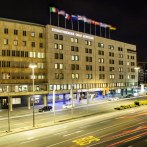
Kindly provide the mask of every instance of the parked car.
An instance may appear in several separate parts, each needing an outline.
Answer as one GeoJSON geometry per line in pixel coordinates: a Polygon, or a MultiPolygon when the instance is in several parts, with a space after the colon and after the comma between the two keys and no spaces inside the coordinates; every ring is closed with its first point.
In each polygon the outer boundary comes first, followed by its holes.
{"type": "MultiPolygon", "coordinates": [[[[67,104],[63,105],[64,110],[65,109],[68,108],[72,108],[72,104],[67,104]]],[[[74,105],[73,106],[74,108],[74,105]]]]}
{"type": "Polygon", "coordinates": [[[124,97],[127,98],[134,97],[134,95],[133,94],[129,94],[124,97]]]}
{"type": "Polygon", "coordinates": [[[113,97],[115,98],[109,98],[108,101],[114,101],[120,99],[117,97],[113,97]]]}
{"type": "Polygon", "coordinates": [[[52,110],[52,106],[45,106],[41,108],[40,107],[39,112],[43,112],[52,110]]]}

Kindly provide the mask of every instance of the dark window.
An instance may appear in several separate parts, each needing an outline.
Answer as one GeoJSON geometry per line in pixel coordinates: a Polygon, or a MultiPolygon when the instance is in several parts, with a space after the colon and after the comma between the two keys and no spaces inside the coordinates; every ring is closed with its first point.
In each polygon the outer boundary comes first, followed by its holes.
{"type": "Polygon", "coordinates": [[[35,47],[35,42],[32,42],[31,45],[33,47],[35,47]]]}
{"type": "Polygon", "coordinates": [[[89,49],[89,53],[92,54],[92,49],[89,49]]]}
{"type": "Polygon", "coordinates": [[[23,36],[26,36],[26,31],[23,31],[23,36]]]}
{"type": "Polygon", "coordinates": [[[39,33],[39,38],[43,38],[43,33],[39,33]]]}
{"type": "Polygon", "coordinates": [[[88,53],[88,48],[85,48],[85,53],[88,53]]]}
{"type": "Polygon", "coordinates": [[[63,54],[60,53],[60,59],[63,59],[63,54]]]}
{"type": "Polygon", "coordinates": [[[71,51],[74,51],[74,46],[71,46],[71,51]]]}
{"type": "Polygon", "coordinates": [[[43,48],[43,43],[39,43],[39,47],[42,48],[43,48]]]}
{"type": "Polygon", "coordinates": [[[8,34],[8,28],[4,28],[4,34],[8,34]]]}
{"type": "Polygon", "coordinates": [[[58,35],[56,34],[54,34],[54,39],[58,39],[58,35]]]}
{"type": "Polygon", "coordinates": [[[55,53],[55,59],[58,59],[58,53],[55,53]]]}
{"type": "Polygon", "coordinates": [[[59,35],[59,40],[63,40],[63,35],[59,35]]]}
{"type": "Polygon", "coordinates": [[[25,52],[25,57],[28,57],[28,52],[25,52]]]}
{"type": "Polygon", "coordinates": [[[18,30],[15,29],[14,31],[14,35],[18,35],[18,30]]]}

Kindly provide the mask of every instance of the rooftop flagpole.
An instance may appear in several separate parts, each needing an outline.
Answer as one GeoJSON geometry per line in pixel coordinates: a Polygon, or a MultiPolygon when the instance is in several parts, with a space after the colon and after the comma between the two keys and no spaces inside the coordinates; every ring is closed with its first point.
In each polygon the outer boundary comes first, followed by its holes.
{"type": "Polygon", "coordinates": [[[67,21],[66,20],[70,20],[71,17],[70,16],[68,13],[65,13],[65,28],[67,27],[66,24],[67,21]]]}
{"type": "Polygon", "coordinates": [[[52,22],[51,17],[51,13],[58,13],[58,9],[54,7],[49,7],[50,17],[50,26],[51,24],[51,20],[52,22]]]}

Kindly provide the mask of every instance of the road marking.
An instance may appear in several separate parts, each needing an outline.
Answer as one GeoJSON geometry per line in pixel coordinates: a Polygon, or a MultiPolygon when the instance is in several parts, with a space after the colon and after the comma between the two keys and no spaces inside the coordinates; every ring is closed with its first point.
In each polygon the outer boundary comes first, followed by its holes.
{"type": "Polygon", "coordinates": [[[79,130],[81,131],[74,132],[69,134],[63,135],[64,137],[69,136],[73,134],[76,134],[81,132],[85,130],[79,130]]]}
{"type": "Polygon", "coordinates": [[[37,139],[33,139],[35,140],[30,140],[23,142],[19,143],[22,144],[28,143],[31,142],[39,140],[37,139]]]}
{"type": "Polygon", "coordinates": [[[122,117],[124,116],[120,117],[114,118],[116,119],[120,119],[125,117],[122,117]]]}
{"type": "Polygon", "coordinates": [[[35,138],[33,137],[29,137],[31,138],[27,138],[27,140],[31,140],[35,138]]]}
{"type": "Polygon", "coordinates": [[[72,141],[73,142],[77,144],[83,146],[81,145],[86,145],[92,143],[90,142],[97,141],[95,142],[100,141],[100,139],[93,136],[88,136],[83,138],[82,138],[72,141]]]}
{"type": "Polygon", "coordinates": [[[67,131],[63,131],[65,132],[60,132],[52,135],[55,135],[53,136],[65,133],[67,133],[67,131]]]}
{"type": "Polygon", "coordinates": [[[88,125],[84,126],[78,127],[82,129],[85,128],[92,126],[93,125],[88,125]]]}

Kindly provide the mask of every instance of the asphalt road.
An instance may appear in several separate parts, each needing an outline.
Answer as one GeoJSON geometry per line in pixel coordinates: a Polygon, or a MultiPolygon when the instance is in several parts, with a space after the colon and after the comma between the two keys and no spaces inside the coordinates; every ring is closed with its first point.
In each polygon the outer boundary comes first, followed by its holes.
{"type": "MultiPolygon", "coordinates": [[[[129,99],[121,101],[112,101],[110,102],[106,101],[103,103],[95,103],[87,105],[86,104],[84,105],[78,106],[73,109],[73,112],[71,109],[63,110],[59,110],[54,113],[52,112],[38,113],[38,109],[35,109],[35,123],[36,127],[39,127],[53,125],[65,121],[63,120],[68,120],[86,115],[97,114],[102,114],[106,113],[115,112],[114,107],[115,107],[126,104],[130,104],[134,102],[135,98],[131,99],[129,99]]],[[[10,114],[10,129],[13,131],[18,131],[22,129],[32,129],[32,123],[33,125],[32,118],[32,110],[23,109],[21,108],[16,108],[18,109],[14,109],[10,114]]],[[[8,130],[8,114],[6,109],[5,111],[1,112],[0,113],[0,132],[4,132],[8,130]]],[[[143,98],[138,98],[141,99],[147,99],[146,97],[141,97],[143,98]]]]}
{"type": "Polygon", "coordinates": [[[147,146],[146,142],[147,132],[147,106],[140,107],[129,109],[122,111],[113,112],[91,116],[66,123],[52,126],[33,130],[12,134],[0,137],[0,146],[5,147],[27,147],[25,146],[32,147],[72,147],[85,146],[89,147],[93,146],[100,147],[116,147],[118,146],[127,147],[126,144],[131,143],[128,145],[138,144],[139,147],[143,147],[147,146]],[[141,145],[145,143],[145,146],[141,146],[141,145]]]}

